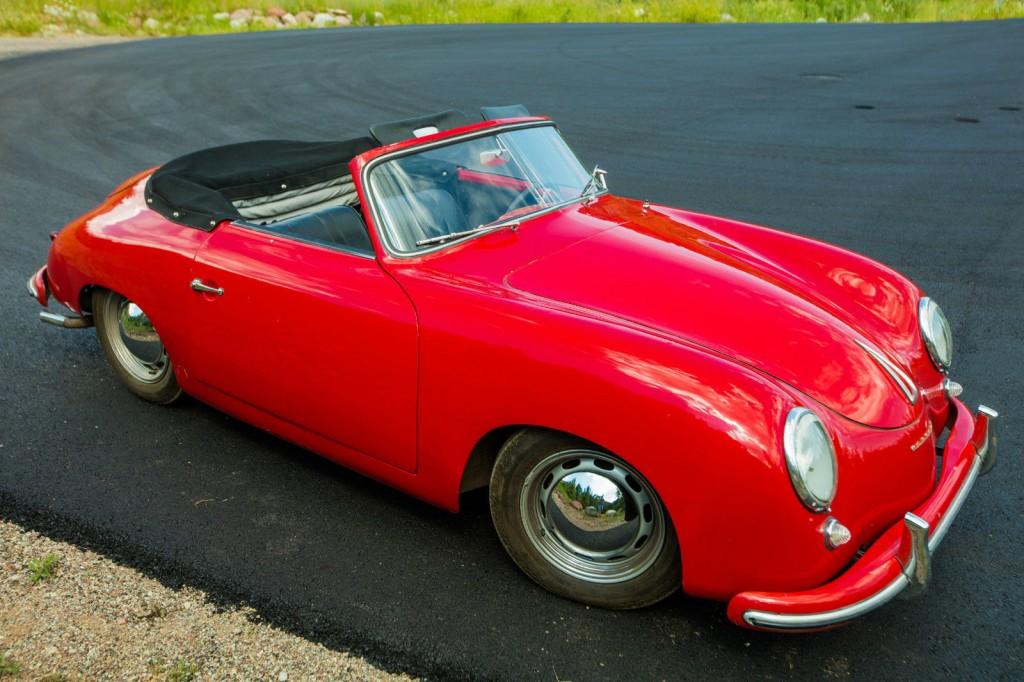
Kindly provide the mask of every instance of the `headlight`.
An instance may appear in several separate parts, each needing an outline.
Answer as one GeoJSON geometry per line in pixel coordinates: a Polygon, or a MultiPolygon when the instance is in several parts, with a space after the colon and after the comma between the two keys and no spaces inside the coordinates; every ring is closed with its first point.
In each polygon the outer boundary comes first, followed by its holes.
{"type": "Polygon", "coordinates": [[[783,445],[790,478],[799,498],[812,511],[820,512],[827,510],[835,495],[837,482],[835,455],[831,441],[824,425],[814,413],[804,407],[796,407],[790,411],[785,423],[783,445]]]}
{"type": "Polygon", "coordinates": [[[952,333],[948,322],[940,307],[930,297],[923,297],[919,304],[919,323],[922,336],[930,356],[935,365],[942,371],[948,370],[952,361],[953,348],[952,333]]]}

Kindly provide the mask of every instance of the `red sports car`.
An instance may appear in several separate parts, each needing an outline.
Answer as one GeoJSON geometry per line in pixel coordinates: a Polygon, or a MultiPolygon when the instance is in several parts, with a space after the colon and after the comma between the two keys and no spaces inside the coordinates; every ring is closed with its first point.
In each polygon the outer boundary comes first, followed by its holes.
{"type": "Polygon", "coordinates": [[[494,526],[513,560],[536,582],[559,595],[602,607],[631,608],[654,603],[679,588],[693,595],[727,601],[732,622],[759,629],[812,630],[844,623],[928,582],[931,558],[978,477],[996,461],[995,412],[983,406],[974,415],[956,398],[962,388],[946,376],[953,356],[950,327],[938,305],[904,277],[867,258],[805,237],[611,195],[601,169],[585,170],[550,120],[514,107],[485,108],[480,121],[455,111],[374,126],[370,136],[341,142],[256,141],[198,151],[130,178],[95,209],[54,234],[48,260],[27,285],[42,306],[52,297],[70,311],[40,313],[43,321],[67,328],[96,327],[105,356],[128,389],[150,402],[170,404],[184,393],[442,508],[458,510],[460,493],[487,486],[494,526]]]}

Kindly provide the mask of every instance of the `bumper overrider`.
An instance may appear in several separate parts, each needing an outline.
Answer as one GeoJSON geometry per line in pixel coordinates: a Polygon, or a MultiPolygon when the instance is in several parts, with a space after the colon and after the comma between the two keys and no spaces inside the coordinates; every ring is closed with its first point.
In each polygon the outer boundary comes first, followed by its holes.
{"type": "MultiPolygon", "coordinates": [[[[91,327],[93,322],[90,315],[67,314],[55,313],[48,310],[39,312],[40,321],[49,324],[68,329],[81,329],[91,327]]],[[[51,294],[46,275],[46,267],[44,266],[31,276],[27,281],[26,285],[29,295],[41,305],[47,307],[51,294]]]]}
{"type": "Polygon", "coordinates": [[[801,592],[746,592],[735,595],[728,604],[728,617],[737,624],[758,629],[795,631],[824,629],[843,624],[883,605],[899,595],[913,596],[922,592],[929,581],[931,558],[960,510],[978,476],[988,472],[995,463],[997,442],[995,424],[998,413],[982,405],[974,416],[960,401],[952,399],[956,415],[943,453],[941,470],[936,487],[929,498],[882,534],[849,569],[827,584],[801,592]]]}

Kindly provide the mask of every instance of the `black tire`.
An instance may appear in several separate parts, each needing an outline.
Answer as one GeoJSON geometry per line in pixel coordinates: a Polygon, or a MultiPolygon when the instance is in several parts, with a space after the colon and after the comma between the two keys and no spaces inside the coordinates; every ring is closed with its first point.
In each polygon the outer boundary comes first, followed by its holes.
{"type": "Polygon", "coordinates": [[[123,329],[121,319],[127,306],[133,306],[132,302],[117,293],[97,288],[92,295],[92,314],[100,344],[108,362],[124,385],[133,393],[144,400],[161,405],[168,405],[179,399],[182,393],[174,374],[173,366],[156,333],[141,310],[136,306],[131,309],[140,313],[133,318],[135,326],[127,332],[123,329]],[[135,353],[142,353],[146,358],[140,357],[135,353]],[[142,347],[146,352],[137,349],[142,347]]]}
{"type": "Polygon", "coordinates": [[[502,542],[512,559],[532,580],[553,593],[585,604],[612,609],[634,609],[654,604],[675,592],[681,584],[681,560],[675,529],[652,488],[625,461],[585,441],[565,434],[528,428],[512,436],[501,449],[492,472],[489,492],[492,520],[502,542]],[[619,508],[596,513],[590,505],[583,512],[574,499],[567,508],[567,494],[558,494],[563,481],[573,488],[589,470],[607,477],[602,486],[612,480],[628,480],[632,491],[623,488],[625,495],[609,494],[619,508]],[[627,537],[627,551],[639,552],[631,557],[594,558],[585,551],[580,555],[570,548],[563,536],[581,532],[584,542],[576,547],[599,544],[608,536],[619,536],[613,544],[627,537]],[[647,542],[640,536],[641,550],[633,550],[632,535],[642,522],[637,516],[640,506],[652,509],[647,542]],[[608,531],[601,527],[606,513],[611,520],[608,531]],[[634,506],[632,522],[627,508],[634,506]],[[593,524],[583,530],[578,525],[593,524]],[[614,521],[618,513],[621,523],[614,521]]]}

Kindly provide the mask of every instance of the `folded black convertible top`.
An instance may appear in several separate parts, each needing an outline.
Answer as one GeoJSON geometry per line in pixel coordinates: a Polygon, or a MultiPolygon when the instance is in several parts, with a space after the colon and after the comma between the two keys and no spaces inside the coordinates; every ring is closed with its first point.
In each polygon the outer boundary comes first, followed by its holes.
{"type": "MultiPolygon", "coordinates": [[[[163,165],[149,178],[144,192],[149,207],[174,222],[210,232],[221,220],[237,220],[242,217],[233,202],[284,193],[347,175],[347,164],[356,156],[379,146],[410,138],[428,130],[445,130],[471,123],[465,114],[454,109],[433,114],[371,126],[371,136],[342,141],[312,142],[281,140],[252,141],[205,149],[182,156],[163,165]]],[[[483,120],[530,115],[522,104],[481,108],[483,120]]]]}
{"type": "Polygon", "coordinates": [[[278,193],[319,183],[348,173],[347,165],[352,158],[380,145],[368,136],[345,141],[315,142],[280,140],[254,141],[204,149],[175,159],[162,166],[150,177],[145,189],[146,200],[150,207],[174,222],[209,231],[221,220],[235,220],[241,217],[232,202],[278,193]]]}

